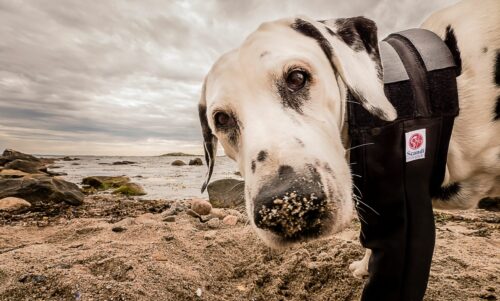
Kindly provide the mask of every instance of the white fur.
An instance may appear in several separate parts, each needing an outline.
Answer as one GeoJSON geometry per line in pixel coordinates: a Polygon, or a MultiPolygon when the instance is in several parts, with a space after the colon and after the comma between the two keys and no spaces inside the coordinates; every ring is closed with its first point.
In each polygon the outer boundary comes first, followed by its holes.
{"type": "MultiPolygon", "coordinates": [[[[284,19],[263,24],[247,38],[241,47],[226,54],[218,60],[206,78],[206,104],[209,124],[230,158],[236,161],[245,180],[246,205],[249,219],[260,237],[270,246],[280,246],[284,243],[275,235],[257,228],[253,223],[253,198],[266,180],[284,163],[298,169],[308,163],[317,162],[328,163],[334,172],[333,176],[324,169],[318,168],[325,185],[333,185],[333,195],[328,195],[329,202],[337,203],[338,217],[332,229],[336,231],[341,230],[351,219],[353,208],[351,189],[352,184],[350,171],[346,158],[347,144],[344,127],[346,86],[362,91],[367,100],[365,108],[382,110],[390,121],[396,117],[395,111],[383,94],[383,87],[376,75],[375,65],[366,52],[354,52],[343,41],[326,33],[323,24],[301,17],[317,26],[333,47],[333,58],[327,58],[314,40],[290,29],[294,19],[284,19]],[[289,65],[297,65],[308,69],[315,80],[311,92],[311,100],[303,106],[303,114],[284,109],[272,81],[289,65]],[[238,145],[232,145],[224,133],[216,131],[212,117],[216,111],[229,109],[237,113],[242,126],[238,145]],[[251,170],[251,162],[260,150],[267,150],[270,158],[258,166],[255,174],[251,170]],[[304,148],[297,146],[296,137],[304,142],[304,148]],[[334,62],[337,73],[332,72],[330,59],[334,62]]],[[[462,191],[450,201],[434,200],[437,207],[451,207],[469,208],[475,206],[482,197],[500,195],[500,138],[500,121],[493,122],[493,111],[499,91],[493,80],[494,60],[500,45],[500,15],[500,0],[468,0],[434,14],[422,25],[444,38],[445,29],[449,24],[453,27],[461,53],[463,71],[457,80],[459,92],[460,114],[456,120],[450,143],[444,184],[460,182],[462,191]],[[481,53],[484,47],[488,48],[488,53],[481,53]]],[[[362,262],[354,263],[351,268],[357,276],[365,275],[369,257],[368,253],[362,262]]]]}

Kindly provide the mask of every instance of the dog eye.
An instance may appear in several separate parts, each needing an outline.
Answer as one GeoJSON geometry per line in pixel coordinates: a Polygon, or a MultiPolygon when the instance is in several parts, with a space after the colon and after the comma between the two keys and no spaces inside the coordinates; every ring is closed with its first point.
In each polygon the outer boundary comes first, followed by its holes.
{"type": "Polygon", "coordinates": [[[233,127],[237,124],[236,123],[235,119],[226,113],[222,112],[217,112],[214,117],[216,126],[218,127],[222,127],[227,128],[233,127]]]}
{"type": "Polygon", "coordinates": [[[307,81],[308,74],[304,71],[300,70],[294,70],[287,74],[286,81],[287,87],[293,92],[295,92],[303,88],[305,85],[307,81]]]}

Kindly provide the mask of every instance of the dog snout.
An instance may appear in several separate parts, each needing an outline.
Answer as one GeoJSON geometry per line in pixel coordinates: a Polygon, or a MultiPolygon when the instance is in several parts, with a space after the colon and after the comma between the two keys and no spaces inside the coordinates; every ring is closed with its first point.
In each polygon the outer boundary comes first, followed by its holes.
{"type": "Polygon", "coordinates": [[[326,225],[325,221],[329,218],[331,214],[328,209],[328,201],[325,195],[319,174],[314,168],[309,166],[300,172],[295,172],[293,168],[289,166],[281,166],[278,171],[277,175],[268,180],[262,187],[254,200],[254,219],[255,225],[259,228],[270,231],[277,235],[289,240],[299,240],[303,238],[310,237],[319,236],[326,225]]]}

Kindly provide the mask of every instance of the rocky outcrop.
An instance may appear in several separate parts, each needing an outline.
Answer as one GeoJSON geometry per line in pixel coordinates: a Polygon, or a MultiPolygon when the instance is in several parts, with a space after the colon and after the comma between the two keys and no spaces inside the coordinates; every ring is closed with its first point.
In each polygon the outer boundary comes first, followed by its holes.
{"type": "Polygon", "coordinates": [[[194,158],[196,159],[192,159],[189,161],[189,165],[194,166],[199,166],[203,165],[203,160],[202,162],[201,158],[194,158]]]}
{"type": "Polygon", "coordinates": [[[26,173],[35,174],[47,173],[47,168],[42,162],[38,161],[30,161],[23,159],[16,159],[4,165],[5,169],[9,169],[18,170],[26,173]]]}
{"type": "MultiPolygon", "coordinates": [[[[47,164],[53,163],[52,159],[42,159],[10,149],[6,149],[0,158],[1,171],[0,172],[0,199],[7,198],[12,202],[12,197],[22,199],[30,204],[32,208],[37,208],[49,206],[56,204],[61,204],[78,205],[82,204],[84,198],[83,194],[77,185],[52,176],[62,175],[64,173],[56,173],[47,170],[47,164]]],[[[17,201],[17,205],[22,203],[17,201]]]]}
{"type": "Polygon", "coordinates": [[[11,197],[21,198],[27,201],[34,206],[44,206],[51,203],[65,203],[71,205],[79,205],[83,203],[84,195],[76,184],[65,181],[61,179],[44,175],[31,175],[21,178],[0,178],[0,198],[11,197]]]}
{"type": "Polygon", "coordinates": [[[210,183],[207,188],[208,193],[209,197],[209,201],[213,207],[220,208],[232,208],[240,206],[244,204],[244,181],[233,179],[221,179],[210,183]]]}
{"type": "Polygon", "coordinates": [[[147,194],[144,190],[140,185],[136,183],[130,182],[130,178],[125,176],[90,176],[92,177],[87,177],[82,180],[82,184],[87,186],[96,190],[103,190],[114,189],[113,194],[120,194],[130,196],[138,196],[147,194]]]}
{"type": "Polygon", "coordinates": [[[184,161],[180,160],[175,160],[170,164],[173,166],[183,166],[187,164],[184,161]]]}

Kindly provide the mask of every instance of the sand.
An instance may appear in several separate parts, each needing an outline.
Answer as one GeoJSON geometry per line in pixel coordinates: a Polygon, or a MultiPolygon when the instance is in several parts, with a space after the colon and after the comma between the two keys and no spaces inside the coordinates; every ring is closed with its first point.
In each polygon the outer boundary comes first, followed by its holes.
{"type": "MultiPolygon", "coordinates": [[[[362,257],[364,252],[357,239],[359,223],[355,220],[351,227],[333,237],[314,241],[281,251],[271,250],[262,243],[243,218],[234,226],[220,225],[213,228],[182,211],[169,221],[164,221],[165,215],[172,207],[184,208],[182,202],[160,200],[142,201],[123,199],[105,195],[95,195],[86,197],[84,206],[76,208],[63,208],[49,212],[14,214],[0,213],[0,300],[263,300],[359,300],[364,281],[352,277],[348,269],[349,263],[362,257]]],[[[437,243],[429,285],[425,300],[498,300],[500,292],[500,213],[477,209],[468,211],[448,212],[437,212],[437,243]]]]}

